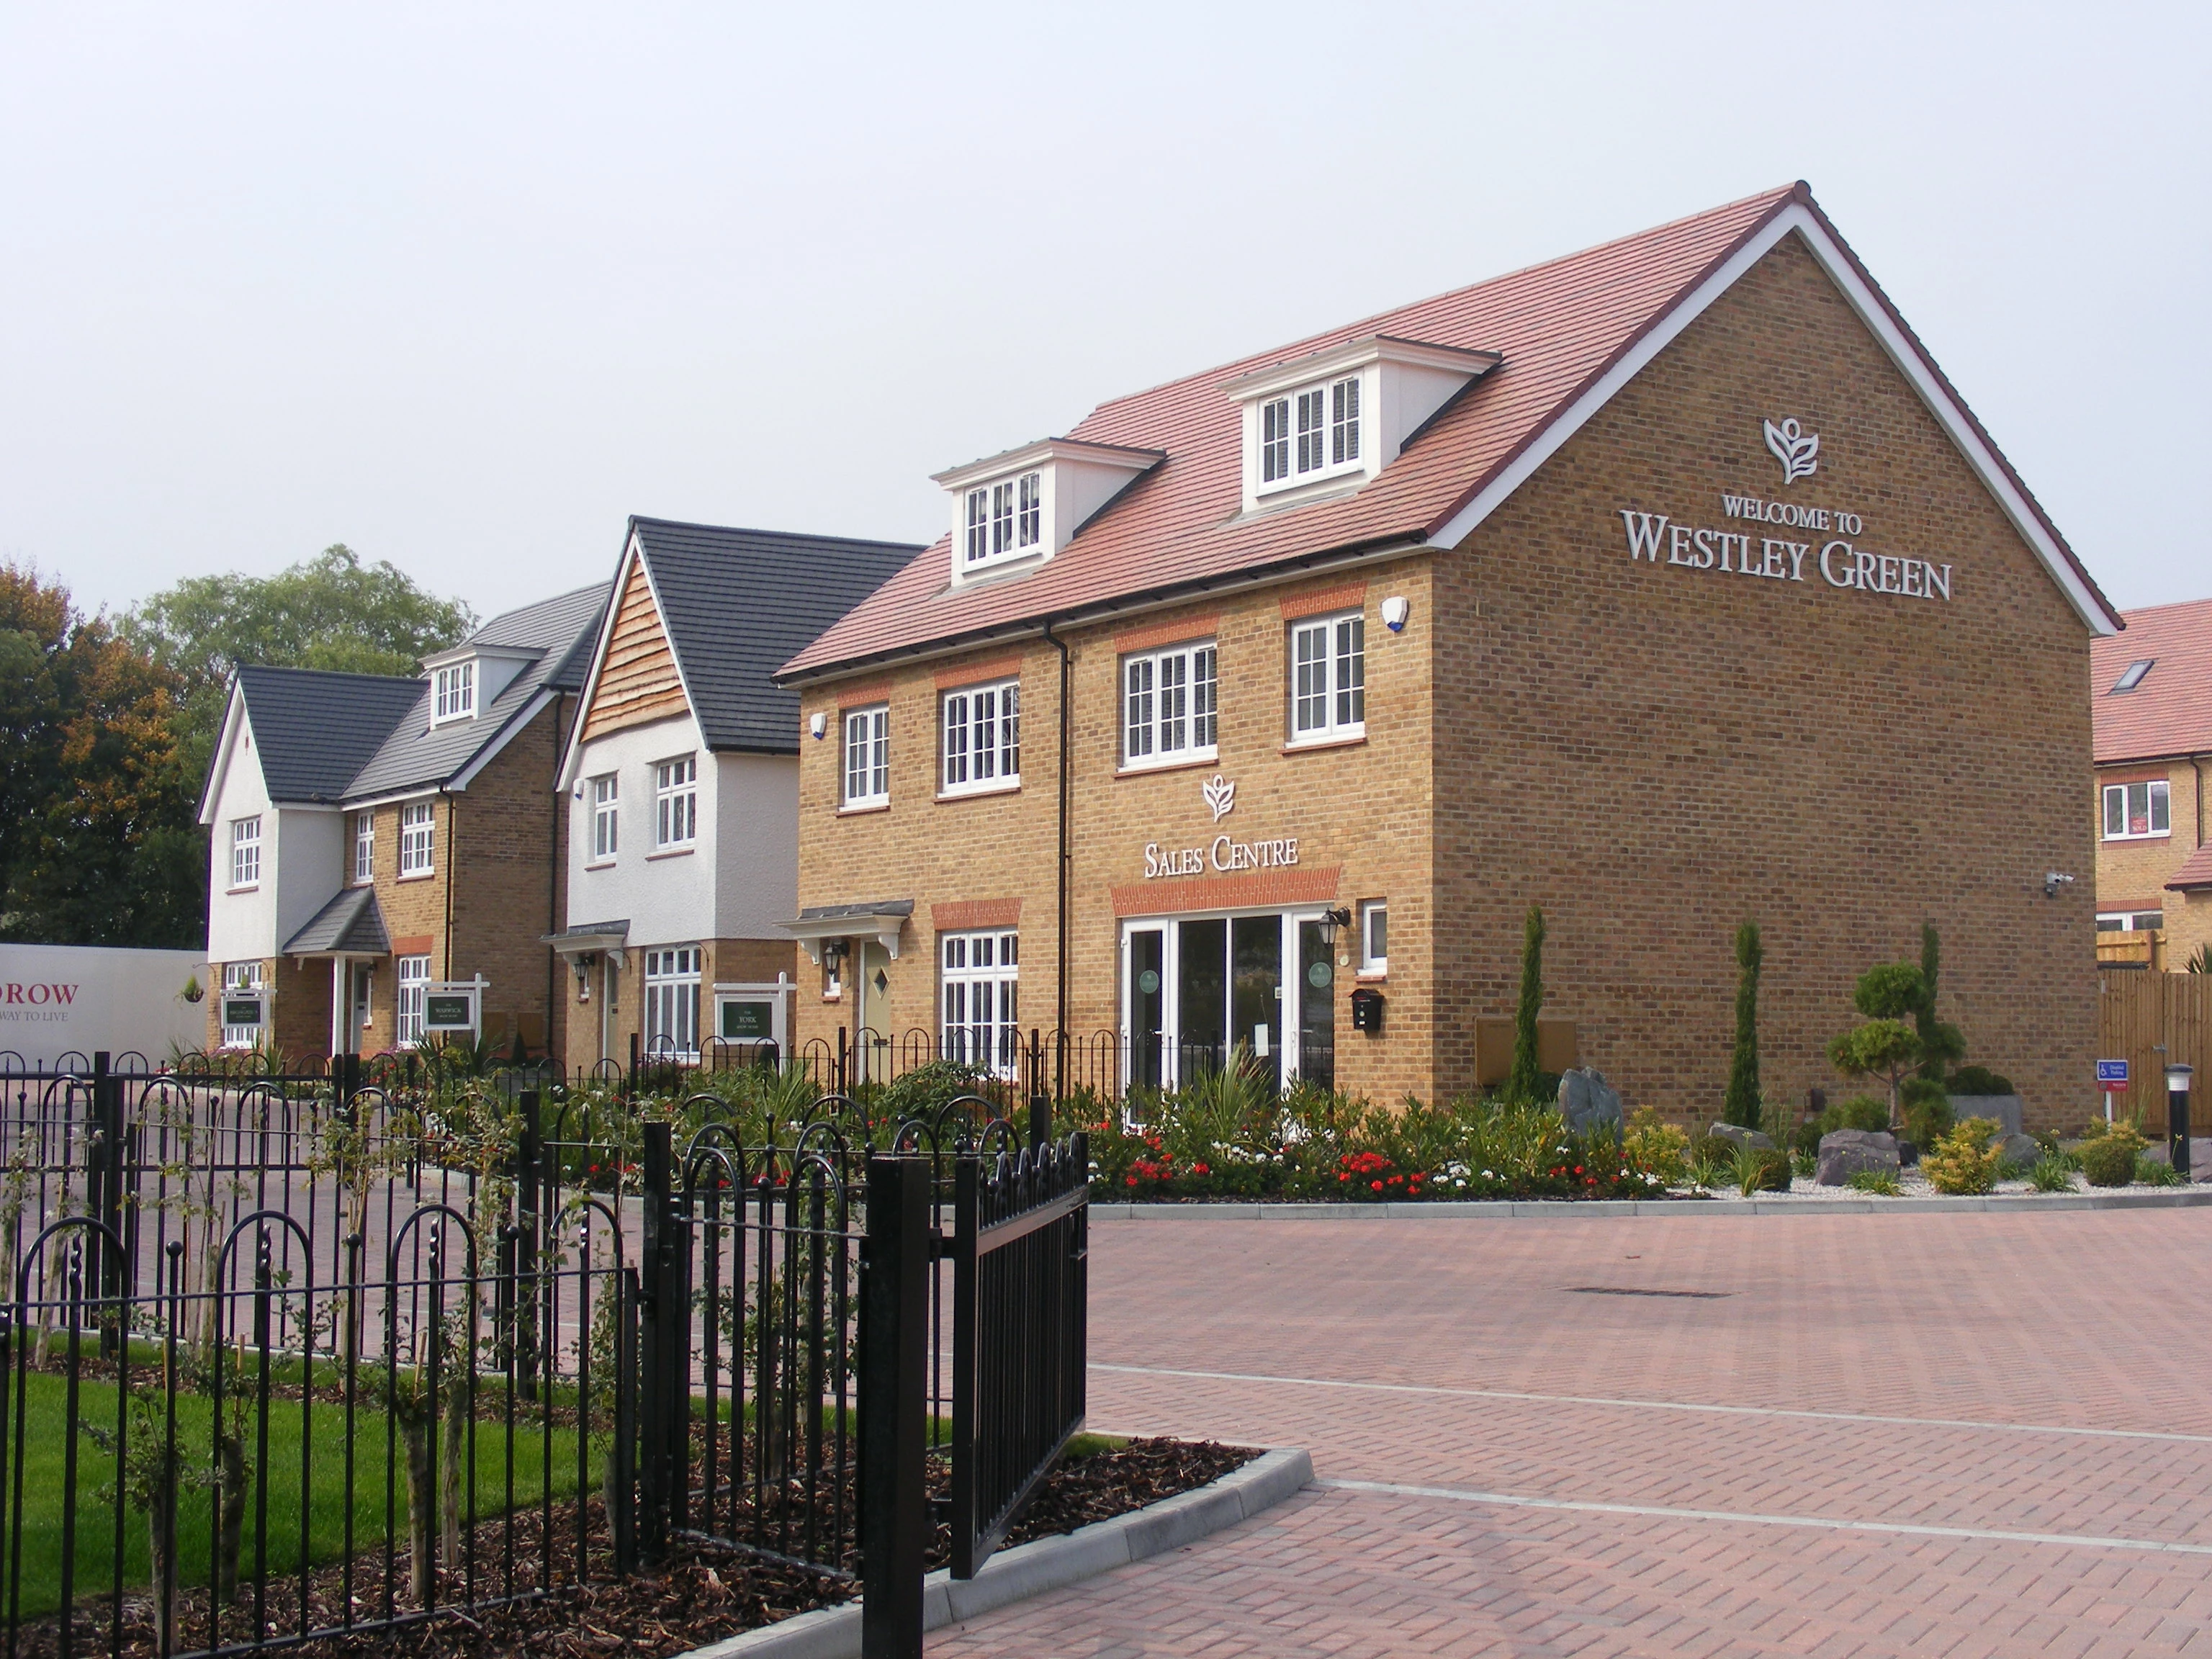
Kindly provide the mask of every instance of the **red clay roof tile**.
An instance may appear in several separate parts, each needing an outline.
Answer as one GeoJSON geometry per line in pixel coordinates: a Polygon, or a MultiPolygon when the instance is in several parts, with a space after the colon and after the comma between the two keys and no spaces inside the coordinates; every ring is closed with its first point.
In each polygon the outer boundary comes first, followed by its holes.
{"type": "Polygon", "coordinates": [[[2189,754],[2212,754],[2212,599],[2129,611],[2123,613],[2127,630],[2118,635],[2092,640],[2092,686],[2094,760],[2100,765],[2189,754]],[[2150,659],[2154,665],[2134,690],[2114,694],[2112,689],[2132,663],[2150,659]]]}

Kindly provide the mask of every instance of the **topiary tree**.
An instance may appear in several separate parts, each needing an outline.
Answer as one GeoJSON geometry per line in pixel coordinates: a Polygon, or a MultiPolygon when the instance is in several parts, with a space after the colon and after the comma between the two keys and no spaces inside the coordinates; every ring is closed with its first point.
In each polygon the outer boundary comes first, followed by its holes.
{"type": "Polygon", "coordinates": [[[1920,970],[1923,983],[1920,998],[1912,1012],[1917,1033],[1923,1047],[1918,1075],[1941,1085],[1949,1066],[1964,1057],[1966,1044],[1958,1026],[1937,1019],[1936,1010],[1937,986],[1940,970],[1940,940],[1933,922],[1923,922],[1920,970]]]}
{"type": "Polygon", "coordinates": [[[1881,1077],[1887,1081],[1892,1120],[1898,1118],[1900,1088],[1905,1076],[1921,1060],[1925,1052],[1914,1021],[1926,1000],[1924,978],[1921,969],[1910,962],[1879,963],[1862,975],[1854,988],[1853,1002],[1866,1023],[1832,1039],[1828,1052],[1832,1063],[1848,1078],[1881,1077]]]}
{"type": "Polygon", "coordinates": [[[1735,950],[1740,971],[1735,1005],[1735,1035],[1730,1072],[1723,1109],[1723,1121],[1754,1131],[1762,1128],[1757,1024],[1758,990],[1764,954],[1757,921],[1747,919],[1735,932],[1735,950]]]}
{"type": "Polygon", "coordinates": [[[1523,949],[1516,1013],[1514,1054],[1504,1092],[1512,1099],[1531,1103],[1538,1100],[1542,1093],[1538,1046],[1538,1019],[1543,1000],[1541,953],[1547,930],[1540,906],[1531,905],[1525,920],[1523,949]]]}

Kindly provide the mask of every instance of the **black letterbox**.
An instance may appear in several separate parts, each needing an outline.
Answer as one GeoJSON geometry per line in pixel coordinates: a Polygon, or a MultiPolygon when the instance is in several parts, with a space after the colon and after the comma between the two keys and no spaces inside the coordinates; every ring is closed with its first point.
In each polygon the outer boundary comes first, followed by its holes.
{"type": "Polygon", "coordinates": [[[1352,992],[1350,999],[1352,1026],[1355,1030],[1370,1033],[1381,1033],[1383,1024],[1384,999],[1381,994],[1370,988],[1362,988],[1352,992]]]}

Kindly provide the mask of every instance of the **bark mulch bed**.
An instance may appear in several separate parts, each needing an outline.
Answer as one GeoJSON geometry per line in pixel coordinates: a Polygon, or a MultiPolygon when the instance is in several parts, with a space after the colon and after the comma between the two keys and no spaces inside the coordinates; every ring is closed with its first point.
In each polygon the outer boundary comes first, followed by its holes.
{"type": "MultiPolygon", "coordinates": [[[[612,1577],[604,1513],[595,1498],[588,1506],[590,1577],[576,1577],[575,1506],[556,1507],[552,1587],[541,1596],[465,1612],[447,1610],[415,1625],[320,1638],[283,1650],[307,1659],[357,1659],[398,1655],[411,1659],[592,1659],[609,1655],[673,1656],[739,1632],[859,1595],[858,1582],[762,1559],[738,1550],[689,1540],[629,1577],[612,1577]]],[[[1139,1439],[1063,1464],[1034,1493],[1002,1547],[1071,1531],[1207,1484],[1260,1455],[1255,1450],[1201,1442],[1139,1439]]],[[[494,1595],[505,1576],[508,1522],[502,1516],[476,1528],[478,1594],[494,1595]]],[[[309,1577],[309,1627],[339,1623],[343,1595],[343,1568],[332,1564],[309,1577]]],[[[151,1605],[140,1595],[126,1598],[119,1659],[153,1659],[151,1605]]],[[[384,1601],[381,1549],[356,1559],[354,1598],[356,1618],[380,1618],[384,1601]]],[[[268,1583],[265,1617],[271,1638],[301,1626],[297,1576],[268,1583]]],[[[513,1548],[518,1589],[535,1582],[540,1551],[540,1518],[535,1512],[515,1516],[513,1548]]],[[[109,1652],[111,1603],[80,1604],[72,1634],[76,1653],[109,1652]]],[[[175,1648],[196,1651],[207,1644],[207,1599],[204,1589],[180,1595],[175,1648]]],[[[22,1629],[17,1650],[27,1659],[59,1653],[59,1620],[49,1619],[22,1629]]],[[[226,1610],[220,1638],[226,1646],[246,1639],[251,1621],[252,1588],[241,1603],[226,1610]]],[[[928,1557],[933,1568],[950,1560],[950,1527],[938,1525],[928,1557]]],[[[396,1600],[407,1606],[405,1549],[398,1553],[396,1600]]],[[[441,1601],[464,1588],[441,1573],[441,1601]]],[[[944,1467],[933,1462],[933,1495],[942,1491],[944,1467]]]]}

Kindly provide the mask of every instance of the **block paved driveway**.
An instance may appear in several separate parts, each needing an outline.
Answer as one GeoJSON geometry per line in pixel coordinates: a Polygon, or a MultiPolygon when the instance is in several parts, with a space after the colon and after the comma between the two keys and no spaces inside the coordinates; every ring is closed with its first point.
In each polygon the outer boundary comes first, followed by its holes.
{"type": "Polygon", "coordinates": [[[1091,1231],[1091,1421],[1097,1428],[1310,1448],[1320,1486],[1231,1532],[933,1635],[931,1659],[1131,1656],[2111,1655],[2212,1650],[2212,1210],[1937,1215],[1277,1222],[1097,1221],[1091,1231]]]}

